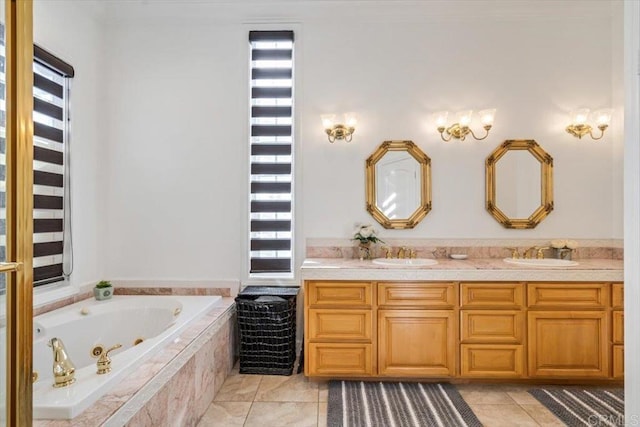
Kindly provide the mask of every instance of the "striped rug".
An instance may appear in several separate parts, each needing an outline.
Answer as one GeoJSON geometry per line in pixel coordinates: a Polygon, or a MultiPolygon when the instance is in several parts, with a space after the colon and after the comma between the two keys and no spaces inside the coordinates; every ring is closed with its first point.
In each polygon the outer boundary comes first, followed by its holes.
{"type": "Polygon", "coordinates": [[[533,389],[528,392],[532,395],[563,422],[568,426],[624,426],[624,389],[605,390],[599,389],[552,389],[533,389]]]}
{"type": "Polygon", "coordinates": [[[481,427],[482,425],[453,385],[449,384],[431,384],[387,382],[331,381],[329,387],[327,423],[329,427],[415,427],[427,426],[432,427],[481,427]]]}

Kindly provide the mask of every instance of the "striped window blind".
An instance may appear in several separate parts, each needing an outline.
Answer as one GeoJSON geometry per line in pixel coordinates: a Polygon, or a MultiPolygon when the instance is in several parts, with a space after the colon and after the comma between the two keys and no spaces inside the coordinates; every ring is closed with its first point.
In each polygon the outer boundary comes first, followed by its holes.
{"type": "MultiPolygon", "coordinates": [[[[38,46],[34,46],[34,63],[33,67],[34,103],[33,121],[34,131],[34,156],[33,167],[34,171],[33,252],[33,273],[34,287],[63,280],[64,220],[65,170],[65,145],[67,141],[67,107],[68,81],[74,74],[74,68],[38,46]]],[[[0,24],[0,260],[6,260],[6,192],[5,155],[6,151],[5,108],[5,60],[4,27],[0,24]]],[[[0,295],[5,292],[5,274],[0,276],[0,295]]]]}
{"type": "Polygon", "coordinates": [[[34,111],[33,116],[34,124],[34,182],[33,267],[34,287],[63,280],[64,225],[65,191],[65,151],[68,131],[67,127],[68,119],[67,97],[69,80],[74,74],[73,67],[57,58],[38,46],[34,46],[34,111]]]}
{"type": "Polygon", "coordinates": [[[292,214],[293,156],[293,53],[294,35],[292,31],[251,31],[249,35],[251,62],[251,110],[250,121],[251,129],[250,144],[251,148],[250,169],[250,273],[292,273],[292,248],[293,218],[292,214]]]}

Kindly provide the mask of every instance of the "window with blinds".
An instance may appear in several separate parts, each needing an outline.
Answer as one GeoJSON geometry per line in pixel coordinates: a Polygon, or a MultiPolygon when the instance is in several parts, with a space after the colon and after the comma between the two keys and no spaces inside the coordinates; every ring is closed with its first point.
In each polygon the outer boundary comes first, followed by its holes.
{"type": "Polygon", "coordinates": [[[69,80],[74,74],[73,67],[37,46],[34,46],[34,111],[33,115],[34,135],[34,180],[33,267],[34,287],[63,280],[64,276],[63,269],[65,204],[65,153],[68,140],[68,114],[67,101],[69,80]]]}
{"type": "Polygon", "coordinates": [[[284,274],[292,272],[293,197],[292,193],[293,177],[293,55],[294,35],[292,31],[251,31],[249,35],[250,49],[251,90],[250,103],[251,107],[250,122],[251,129],[250,144],[250,273],[277,273],[284,274]]]}
{"type": "MultiPolygon", "coordinates": [[[[68,118],[67,111],[68,80],[74,75],[74,68],[38,46],[34,46],[33,84],[34,88],[34,109],[33,116],[34,138],[34,156],[33,167],[34,171],[33,252],[33,273],[34,287],[63,280],[64,223],[65,175],[65,146],[68,132],[67,125],[68,118]]],[[[6,260],[6,238],[5,215],[6,211],[5,178],[5,106],[4,102],[5,66],[4,40],[0,40],[0,119],[0,259],[6,260]]],[[[0,294],[5,292],[5,275],[0,275],[0,294]]],[[[1,28],[0,35],[5,33],[1,28]]]]}

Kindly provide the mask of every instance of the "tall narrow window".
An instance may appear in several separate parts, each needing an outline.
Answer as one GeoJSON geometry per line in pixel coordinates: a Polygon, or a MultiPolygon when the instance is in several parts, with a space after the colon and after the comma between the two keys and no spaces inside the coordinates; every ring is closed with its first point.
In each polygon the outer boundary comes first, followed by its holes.
{"type": "Polygon", "coordinates": [[[33,273],[34,287],[63,280],[63,263],[65,216],[65,178],[66,156],[68,141],[68,90],[69,80],[74,74],[73,67],[37,46],[34,46],[34,111],[33,115],[34,125],[34,160],[33,164],[34,174],[34,224],[33,273]]]}
{"type": "MultiPolygon", "coordinates": [[[[34,46],[34,63],[33,67],[34,89],[34,109],[33,116],[34,136],[33,140],[34,146],[34,180],[33,269],[34,286],[42,285],[64,280],[63,263],[65,212],[65,149],[68,142],[68,88],[69,80],[74,74],[74,68],[38,46],[34,46]]],[[[3,98],[0,102],[0,204],[4,209],[6,205],[5,188],[5,149],[5,106],[3,98]]],[[[6,243],[5,212],[2,208],[0,222],[0,259],[5,260],[6,243]]],[[[0,84],[4,85],[4,73],[5,61],[4,40],[0,40],[0,84]]],[[[5,293],[5,274],[0,276],[0,294],[5,293]]],[[[4,34],[3,28],[0,34],[4,34]]]]}
{"type": "Polygon", "coordinates": [[[287,274],[292,272],[292,253],[293,211],[292,207],[293,165],[293,48],[294,36],[292,31],[251,31],[249,35],[251,62],[251,111],[250,124],[251,130],[250,143],[251,147],[250,174],[250,273],[268,273],[287,274]]]}

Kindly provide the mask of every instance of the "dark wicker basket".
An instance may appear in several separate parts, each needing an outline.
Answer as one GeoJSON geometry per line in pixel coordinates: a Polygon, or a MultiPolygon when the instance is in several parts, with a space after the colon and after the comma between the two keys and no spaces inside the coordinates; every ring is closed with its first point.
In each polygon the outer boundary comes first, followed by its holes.
{"type": "Polygon", "coordinates": [[[240,373],[247,374],[291,375],[296,357],[295,352],[296,328],[296,297],[298,288],[248,287],[235,298],[240,339],[240,373]]]}

